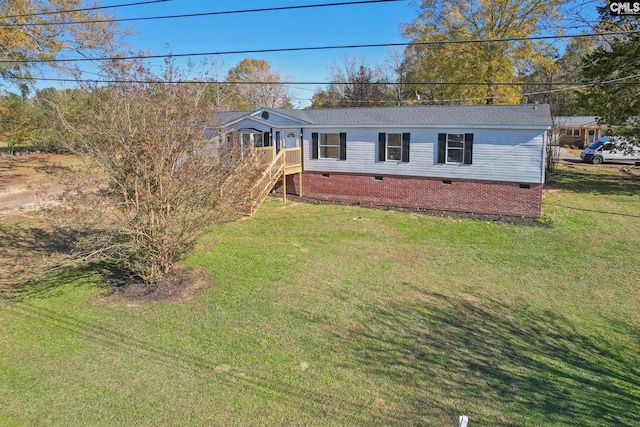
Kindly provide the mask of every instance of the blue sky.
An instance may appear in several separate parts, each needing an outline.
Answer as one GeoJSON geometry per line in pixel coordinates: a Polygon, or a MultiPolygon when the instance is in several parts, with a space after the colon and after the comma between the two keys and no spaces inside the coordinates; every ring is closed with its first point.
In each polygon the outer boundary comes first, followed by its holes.
{"type": "MultiPolygon", "coordinates": [[[[134,52],[143,50],[155,55],[268,49],[344,45],[399,43],[408,42],[402,37],[400,25],[410,23],[418,16],[417,1],[403,0],[393,2],[221,15],[122,22],[120,26],[133,32],[125,40],[134,52]]],[[[306,81],[329,82],[331,65],[343,63],[345,56],[353,56],[372,67],[381,65],[388,58],[391,47],[367,48],[223,55],[209,57],[217,62],[218,78],[224,79],[228,70],[247,57],[266,60],[273,69],[289,81],[300,82],[306,81]]],[[[232,2],[193,0],[172,0],[160,3],[110,9],[106,10],[117,18],[125,19],[215,12],[344,2],[347,0],[275,0],[271,1],[239,0],[232,2]]],[[[293,105],[298,108],[306,107],[318,85],[293,85],[290,89],[293,105]]],[[[568,0],[567,9],[581,2],[583,12],[590,11],[596,21],[595,6],[600,0],[568,0]]],[[[102,0],[101,6],[117,5],[141,0],[102,0]]],[[[87,71],[96,71],[90,63],[78,63],[87,71]]],[[[38,87],[52,86],[51,82],[39,82],[38,87]]],[[[203,57],[192,57],[197,64],[203,57]]],[[[86,78],[94,78],[96,74],[87,74],[86,78]]],[[[177,62],[187,62],[186,57],[177,62]]]]}
{"type": "MultiPolygon", "coordinates": [[[[399,25],[412,22],[418,12],[410,0],[398,2],[344,6],[199,17],[126,22],[120,24],[122,28],[128,28],[136,32],[126,40],[136,50],[150,50],[153,54],[207,52],[334,45],[390,43],[404,42],[399,25]]],[[[279,53],[231,55],[216,56],[223,79],[227,70],[246,57],[264,59],[276,70],[296,81],[328,81],[331,65],[342,60],[345,55],[352,55],[363,59],[366,64],[374,66],[383,61],[389,53],[389,48],[346,49],[279,53]]],[[[233,2],[186,0],[175,0],[151,5],[111,9],[110,12],[119,18],[129,18],[210,12],[326,3],[321,0],[283,0],[271,1],[241,0],[233,2]]],[[[295,98],[310,98],[316,86],[307,86],[300,89],[291,89],[295,98]]],[[[102,6],[122,4],[122,0],[103,0],[102,6]]],[[[295,100],[293,105],[305,106],[309,101],[295,100]]]]}

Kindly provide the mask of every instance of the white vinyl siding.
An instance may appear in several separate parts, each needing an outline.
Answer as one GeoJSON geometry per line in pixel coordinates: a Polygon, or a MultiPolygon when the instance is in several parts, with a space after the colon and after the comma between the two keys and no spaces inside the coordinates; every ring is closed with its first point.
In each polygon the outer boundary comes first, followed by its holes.
{"type": "Polygon", "coordinates": [[[379,133],[387,130],[360,128],[337,128],[304,130],[303,149],[305,153],[310,153],[311,132],[330,133],[348,132],[347,157],[345,162],[337,162],[333,159],[309,159],[309,154],[305,155],[304,169],[309,171],[355,173],[378,175],[397,175],[505,181],[528,183],[544,183],[544,146],[546,129],[473,129],[469,128],[451,129],[427,129],[413,128],[399,129],[398,133],[411,132],[411,161],[405,163],[376,161],[379,133]],[[469,165],[453,163],[449,164],[437,164],[438,133],[462,134],[469,133],[474,135],[473,150],[473,163],[469,165]]]}

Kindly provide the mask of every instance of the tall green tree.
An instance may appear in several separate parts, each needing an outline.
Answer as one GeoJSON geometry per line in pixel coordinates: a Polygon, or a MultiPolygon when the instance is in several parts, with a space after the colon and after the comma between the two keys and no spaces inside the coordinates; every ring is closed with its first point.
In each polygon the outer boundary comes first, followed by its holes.
{"type": "Polygon", "coordinates": [[[0,84],[9,82],[23,85],[33,77],[35,69],[43,65],[51,66],[61,69],[70,69],[70,63],[58,64],[54,62],[41,63],[38,61],[47,61],[56,59],[62,56],[77,55],[87,58],[112,54],[119,47],[119,40],[117,36],[121,34],[115,23],[103,22],[96,22],[107,16],[100,11],[72,11],[88,5],[81,0],[58,0],[54,1],[38,0],[0,0],[0,84]],[[69,12],[57,13],[61,11],[69,12]]]}
{"type": "MultiPolygon", "coordinates": [[[[587,88],[579,93],[580,101],[600,117],[599,122],[614,126],[614,133],[631,137],[633,142],[640,143],[640,34],[636,32],[616,36],[603,41],[591,54],[586,56],[582,63],[582,71],[585,79],[589,81],[598,81],[602,83],[587,88]]],[[[601,8],[600,13],[600,28],[606,30],[640,31],[640,17],[636,16],[612,17],[606,8],[601,8]]]]}
{"type": "Polygon", "coordinates": [[[4,140],[8,148],[9,153],[13,154],[14,147],[17,145],[29,145],[35,140],[40,129],[40,116],[38,110],[28,103],[22,98],[14,94],[10,94],[0,99],[0,140],[4,140]]]}
{"type": "Polygon", "coordinates": [[[78,88],[62,90],[50,87],[36,91],[35,95],[31,100],[34,108],[38,113],[40,130],[32,144],[36,148],[41,151],[55,152],[61,149],[66,150],[70,140],[70,136],[61,121],[61,115],[67,120],[83,121],[87,123],[92,123],[96,113],[97,101],[96,92],[90,93],[84,89],[78,88]],[[61,106],[66,107],[61,110],[61,106]]]}
{"type": "MultiPolygon", "coordinates": [[[[552,62],[553,49],[547,43],[529,40],[514,40],[495,42],[430,44],[410,46],[406,51],[406,62],[412,68],[407,80],[417,82],[434,82],[432,85],[407,85],[408,93],[418,92],[426,103],[512,103],[521,101],[521,89],[516,86],[504,86],[496,84],[518,81],[534,68],[552,62]],[[476,82],[482,85],[461,85],[465,82],[476,82]]],[[[446,42],[467,40],[512,39],[529,37],[540,33],[543,27],[557,22],[561,18],[559,10],[563,2],[559,0],[453,0],[445,2],[437,0],[421,0],[418,18],[404,28],[404,37],[414,42],[439,41],[446,42]]]]}
{"type": "Polygon", "coordinates": [[[577,94],[572,85],[564,85],[558,83],[574,83],[579,85],[583,80],[582,69],[582,59],[594,50],[594,39],[590,37],[579,37],[571,40],[564,52],[551,66],[544,66],[536,68],[533,72],[525,77],[525,84],[523,91],[527,102],[550,104],[552,116],[592,115],[588,105],[583,104],[578,98],[577,94]]]}
{"type": "Polygon", "coordinates": [[[318,87],[312,96],[310,105],[308,108],[312,109],[329,108],[334,108],[338,106],[338,103],[342,96],[336,85],[330,85],[325,89],[321,88],[323,87],[318,87]]]}

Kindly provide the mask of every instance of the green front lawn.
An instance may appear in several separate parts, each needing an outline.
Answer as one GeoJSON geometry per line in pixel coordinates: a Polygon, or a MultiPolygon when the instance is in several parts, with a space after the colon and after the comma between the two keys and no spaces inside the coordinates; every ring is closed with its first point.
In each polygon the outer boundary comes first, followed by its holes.
{"type": "Polygon", "coordinates": [[[435,217],[362,208],[267,201],[255,217],[212,229],[185,264],[203,269],[211,284],[190,301],[152,305],[104,303],[101,281],[92,271],[66,272],[64,276],[1,294],[0,306],[0,425],[112,426],[259,425],[394,425],[455,426],[458,414],[468,414],[471,426],[515,425],[520,426],[640,426],[640,181],[610,166],[564,165],[545,195],[544,216],[553,226],[532,226],[435,217]]]}

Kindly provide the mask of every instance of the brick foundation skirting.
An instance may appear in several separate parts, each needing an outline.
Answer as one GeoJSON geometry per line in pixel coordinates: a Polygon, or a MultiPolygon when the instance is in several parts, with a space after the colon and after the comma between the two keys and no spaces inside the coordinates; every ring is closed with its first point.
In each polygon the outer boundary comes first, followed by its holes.
{"type": "MultiPolygon", "coordinates": [[[[378,206],[387,206],[446,211],[467,212],[537,218],[541,215],[543,184],[425,177],[383,176],[337,173],[304,172],[302,179],[302,196],[315,199],[378,206]]],[[[287,180],[287,193],[300,195],[298,175],[288,175],[287,180]]]]}

